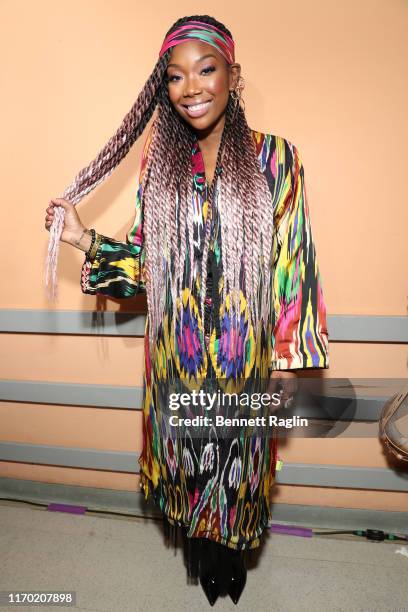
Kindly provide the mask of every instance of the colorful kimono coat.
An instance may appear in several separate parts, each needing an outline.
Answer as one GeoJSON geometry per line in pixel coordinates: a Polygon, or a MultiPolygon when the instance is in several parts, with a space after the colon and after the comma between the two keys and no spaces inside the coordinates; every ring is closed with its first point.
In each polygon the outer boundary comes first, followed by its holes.
{"type": "MultiPolygon", "coordinates": [[[[173,334],[170,316],[166,313],[152,352],[148,347],[148,321],[146,317],[143,392],[143,450],[138,460],[142,487],[146,500],[150,493],[170,524],[187,526],[189,537],[206,537],[235,549],[256,548],[264,529],[271,525],[270,490],[274,483],[277,455],[277,436],[200,437],[195,439],[178,437],[161,424],[157,404],[157,385],[172,372],[184,379],[195,375],[226,381],[237,373],[248,378],[267,378],[273,370],[328,368],[328,337],[325,304],[312,234],[304,180],[304,171],[297,148],[284,138],[251,130],[260,166],[265,175],[270,189],[276,232],[271,282],[273,287],[267,333],[258,339],[251,333],[247,349],[231,351],[231,343],[228,306],[219,300],[223,278],[220,251],[221,232],[213,230],[215,238],[208,257],[208,282],[204,321],[200,319],[197,308],[200,278],[196,279],[196,295],[191,295],[186,288],[178,299],[183,321],[173,334]]],[[[143,149],[134,221],[123,242],[104,236],[93,261],[85,260],[82,268],[81,285],[83,293],[128,298],[146,290],[144,241],[143,236],[142,182],[152,133],[150,129],[143,149]]],[[[204,225],[208,208],[206,199],[209,190],[198,140],[194,141],[192,152],[193,203],[198,229],[204,225]]],[[[246,313],[246,299],[241,295],[241,312],[246,313]]]]}

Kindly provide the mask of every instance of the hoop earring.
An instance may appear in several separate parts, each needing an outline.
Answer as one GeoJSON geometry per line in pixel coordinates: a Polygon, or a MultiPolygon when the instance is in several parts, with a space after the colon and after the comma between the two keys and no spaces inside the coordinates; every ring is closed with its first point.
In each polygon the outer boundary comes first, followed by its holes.
{"type": "Polygon", "coordinates": [[[239,76],[235,87],[231,92],[231,96],[234,102],[234,115],[237,110],[239,105],[241,104],[241,106],[245,111],[245,103],[242,97],[242,92],[245,86],[245,81],[243,77],[239,76]]]}

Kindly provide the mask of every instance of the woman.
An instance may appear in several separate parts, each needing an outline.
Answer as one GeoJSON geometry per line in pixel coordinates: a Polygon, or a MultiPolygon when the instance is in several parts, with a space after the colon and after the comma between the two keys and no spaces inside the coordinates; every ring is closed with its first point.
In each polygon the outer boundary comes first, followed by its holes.
{"type": "Polygon", "coordinates": [[[205,380],[219,390],[259,388],[261,380],[284,381],[283,400],[295,389],[296,369],[328,368],[328,341],[326,314],[307,205],[303,168],[297,148],[284,138],[249,129],[240,100],[242,87],[241,66],[235,62],[233,37],[225,26],[207,15],[180,18],[166,34],[156,66],[122,125],[96,158],[46,210],[46,229],[54,228],[48,256],[55,276],[55,236],[87,253],[82,269],[81,286],[83,293],[126,298],[145,291],[147,298],[143,416],[143,449],[139,459],[141,486],[146,498],[151,494],[163,513],[166,534],[181,527],[189,576],[198,577],[212,606],[220,593],[228,593],[236,604],[246,583],[245,551],[259,546],[265,529],[271,525],[269,494],[274,481],[277,452],[276,435],[258,435],[243,428],[235,435],[221,435],[214,426],[181,432],[171,425],[163,407],[172,384],[180,380],[185,391],[200,387],[205,380]],[[73,206],[115,169],[144,129],[157,107],[157,114],[148,133],[143,150],[134,221],[124,243],[84,228],[73,206]],[[164,383],[167,395],[161,395],[164,383]]]}

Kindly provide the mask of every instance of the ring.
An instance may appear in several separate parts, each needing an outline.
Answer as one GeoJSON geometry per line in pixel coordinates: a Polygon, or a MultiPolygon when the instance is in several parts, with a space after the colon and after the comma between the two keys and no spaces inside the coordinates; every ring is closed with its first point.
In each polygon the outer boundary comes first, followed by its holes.
{"type": "Polygon", "coordinates": [[[293,402],[294,398],[293,394],[292,396],[289,397],[286,401],[284,405],[284,408],[287,408],[291,406],[293,402]]]}

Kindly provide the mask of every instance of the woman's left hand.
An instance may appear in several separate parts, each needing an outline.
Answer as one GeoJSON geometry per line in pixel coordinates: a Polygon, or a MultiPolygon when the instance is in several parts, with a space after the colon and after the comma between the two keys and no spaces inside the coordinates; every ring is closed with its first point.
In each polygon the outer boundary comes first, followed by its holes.
{"type": "Polygon", "coordinates": [[[278,410],[282,408],[289,408],[293,402],[293,398],[298,388],[297,374],[296,371],[275,370],[271,372],[268,388],[268,393],[271,394],[279,392],[278,386],[280,383],[281,391],[281,404],[275,408],[278,410]]]}

